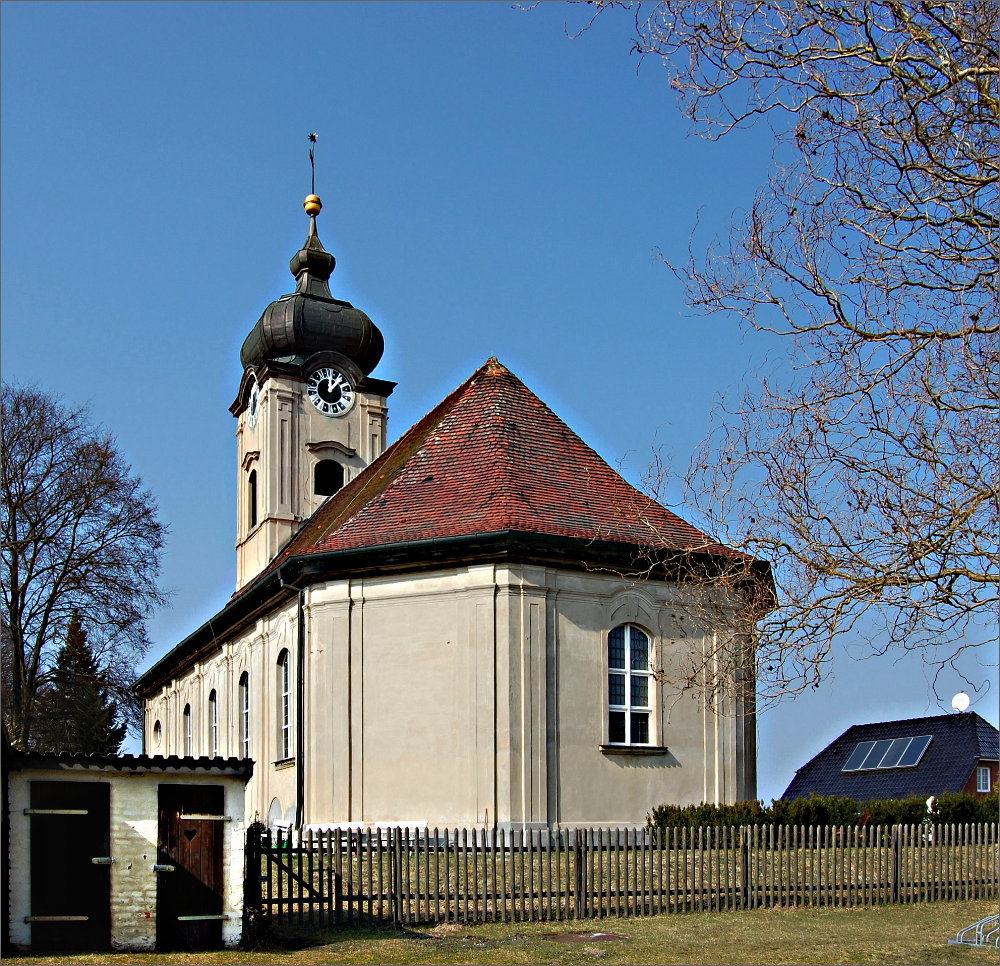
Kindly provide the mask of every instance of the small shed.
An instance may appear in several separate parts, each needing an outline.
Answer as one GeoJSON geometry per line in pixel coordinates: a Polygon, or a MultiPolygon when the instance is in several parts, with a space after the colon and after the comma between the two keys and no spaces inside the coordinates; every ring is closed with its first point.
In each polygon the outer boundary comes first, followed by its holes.
{"type": "Polygon", "coordinates": [[[987,795],[996,788],[1000,744],[997,728],[975,713],[967,712],[857,725],[852,726],[798,770],[781,798],[789,800],[811,794],[844,796],[860,801],[878,799],[899,799],[914,795],[924,798],[944,792],[967,792],[974,795],[987,795]]]}
{"type": "Polygon", "coordinates": [[[191,949],[236,945],[241,940],[245,838],[244,797],[254,764],[251,760],[196,757],[55,755],[13,752],[5,756],[7,937],[12,947],[20,950],[191,949]]]}

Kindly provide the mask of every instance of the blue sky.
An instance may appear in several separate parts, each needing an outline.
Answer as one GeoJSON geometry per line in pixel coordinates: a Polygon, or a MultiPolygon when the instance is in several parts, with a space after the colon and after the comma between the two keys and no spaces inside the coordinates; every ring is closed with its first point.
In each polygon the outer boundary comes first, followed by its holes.
{"type": "MultiPolygon", "coordinates": [[[[228,410],[240,379],[239,346],[266,304],[291,288],[287,263],[306,235],[302,199],[310,188],[306,133],[317,131],[317,191],[324,200],[320,236],[338,261],[331,289],[365,310],[382,329],[388,350],[374,375],[399,382],[390,402],[390,438],[398,436],[491,355],[497,355],[609,462],[638,483],[656,444],[681,468],[705,432],[714,400],[765,369],[781,371],[785,345],[742,332],[733,320],[699,318],[685,311],[682,288],[658,257],[683,260],[696,221],[706,238],[724,232],[767,174],[772,150],[767,130],[744,132],[717,146],[690,136],[658,64],[630,55],[629,15],[612,16],[574,38],[588,12],[579,6],[548,2],[528,10],[506,3],[104,3],[19,2],[2,4],[3,377],[36,383],[74,403],[87,403],[153,492],[171,531],[163,570],[173,603],[152,621],[150,663],[224,605],[235,585],[235,424],[228,410]]],[[[957,675],[943,679],[939,706],[919,658],[858,660],[861,642],[845,638],[827,685],[760,717],[760,795],[777,797],[800,765],[853,722],[936,713],[962,685],[957,675]]],[[[972,708],[997,723],[995,670],[992,690],[972,708]]]]}

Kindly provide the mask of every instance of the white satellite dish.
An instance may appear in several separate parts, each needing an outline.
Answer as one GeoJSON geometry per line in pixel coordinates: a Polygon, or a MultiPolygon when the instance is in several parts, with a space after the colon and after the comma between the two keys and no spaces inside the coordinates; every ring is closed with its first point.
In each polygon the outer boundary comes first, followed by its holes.
{"type": "Polygon", "coordinates": [[[957,712],[961,713],[966,711],[970,704],[970,699],[968,694],[963,691],[956,694],[954,696],[951,703],[953,709],[957,712]]]}

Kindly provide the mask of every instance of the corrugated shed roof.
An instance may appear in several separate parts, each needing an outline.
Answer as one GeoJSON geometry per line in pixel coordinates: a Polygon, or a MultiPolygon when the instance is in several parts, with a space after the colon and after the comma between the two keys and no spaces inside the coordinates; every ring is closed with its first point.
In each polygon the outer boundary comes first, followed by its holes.
{"type": "Polygon", "coordinates": [[[83,770],[139,774],[143,773],[164,774],[207,774],[235,776],[248,780],[252,775],[254,762],[250,759],[201,756],[164,756],[124,754],[120,755],[12,751],[5,758],[5,766],[11,770],[22,770],[37,768],[78,771],[83,770]]]}
{"type": "Polygon", "coordinates": [[[811,794],[845,796],[858,800],[904,798],[914,794],[924,796],[937,795],[944,791],[959,792],[965,786],[978,760],[997,757],[998,730],[976,713],[968,712],[873,723],[852,726],[798,770],[781,798],[788,800],[811,794]],[[846,772],[842,768],[859,742],[931,734],[932,740],[920,762],[915,767],[846,772]]]}

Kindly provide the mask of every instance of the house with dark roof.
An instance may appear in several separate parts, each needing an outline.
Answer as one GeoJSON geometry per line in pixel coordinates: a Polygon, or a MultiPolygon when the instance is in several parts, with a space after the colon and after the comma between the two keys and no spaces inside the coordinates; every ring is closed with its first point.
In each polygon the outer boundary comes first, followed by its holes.
{"type": "Polygon", "coordinates": [[[543,827],[596,823],[639,825],[657,803],[731,802],[756,796],[754,683],[750,675],[726,683],[713,702],[684,700],[665,682],[692,678],[707,657],[733,638],[737,614],[771,592],[770,569],[727,548],[632,487],[496,358],[491,358],[392,445],[385,449],[387,400],[395,384],[372,376],[384,339],[368,315],[331,295],[328,282],[334,263],[315,231],[320,199],[308,197],[309,237],[290,263],[297,289],[268,306],[242,346],[244,375],[231,411],[237,420],[237,591],[225,608],[142,675],[146,751],[153,754],[231,754],[257,762],[248,790],[248,814],[274,825],[543,827]],[[742,576],[722,590],[716,577],[729,568],[742,576]]]}
{"type": "Polygon", "coordinates": [[[856,800],[899,799],[915,795],[926,797],[948,791],[985,795],[996,789],[1000,751],[997,729],[976,713],[966,712],[852,726],[798,770],[781,798],[788,800],[815,794],[847,796],[856,800]]]}

